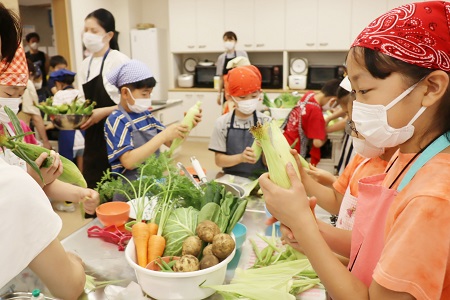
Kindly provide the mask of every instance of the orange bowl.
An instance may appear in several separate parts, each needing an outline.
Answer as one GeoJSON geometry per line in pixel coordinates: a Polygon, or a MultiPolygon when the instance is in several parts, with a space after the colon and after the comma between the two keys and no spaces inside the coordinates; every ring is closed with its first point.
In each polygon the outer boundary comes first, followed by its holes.
{"type": "Polygon", "coordinates": [[[118,227],[124,225],[128,221],[129,217],[130,206],[125,202],[121,202],[110,202],[104,203],[98,206],[96,210],[97,217],[101,223],[105,226],[115,225],[118,227]]]}

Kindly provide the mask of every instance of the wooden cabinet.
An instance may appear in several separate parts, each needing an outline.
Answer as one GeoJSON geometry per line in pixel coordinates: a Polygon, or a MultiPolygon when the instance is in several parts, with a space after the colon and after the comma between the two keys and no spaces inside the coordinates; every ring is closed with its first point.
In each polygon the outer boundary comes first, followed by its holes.
{"type": "Polygon", "coordinates": [[[285,48],[289,51],[311,51],[322,50],[331,51],[348,50],[350,45],[351,17],[351,0],[340,0],[342,1],[326,0],[311,1],[303,0],[286,0],[285,19],[285,48]]]}
{"type": "Polygon", "coordinates": [[[223,50],[223,43],[221,37],[224,31],[223,10],[224,2],[221,0],[170,0],[169,5],[170,47],[172,52],[178,53],[201,52],[219,52],[223,50]]]}
{"type": "Polygon", "coordinates": [[[235,32],[238,38],[239,48],[248,51],[282,51],[284,48],[284,0],[279,0],[275,2],[272,0],[226,0],[224,3],[224,18],[225,30],[235,32]]]}
{"type": "Polygon", "coordinates": [[[184,113],[186,111],[191,107],[198,101],[202,102],[201,109],[202,107],[202,121],[191,131],[190,136],[193,137],[198,137],[209,138],[213,131],[214,125],[216,120],[221,114],[221,107],[217,103],[217,92],[169,92],[169,99],[183,99],[182,109],[184,113]]]}

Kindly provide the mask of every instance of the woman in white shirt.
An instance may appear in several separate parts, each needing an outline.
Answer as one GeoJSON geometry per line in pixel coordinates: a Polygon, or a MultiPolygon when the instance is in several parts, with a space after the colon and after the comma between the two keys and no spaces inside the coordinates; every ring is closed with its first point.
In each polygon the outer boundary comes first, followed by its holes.
{"type": "Polygon", "coordinates": [[[116,109],[119,101],[119,96],[118,89],[109,83],[104,75],[129,60],[127,56],[118,51],[117,38],[117,34],[115,30],[115,21],[113,15],[108,11],[104,9],[98,9],[88,15],[85,20],[85,26],[83,36],[83,43],[91,55],[84,60],[82,66],[81,78],[82,88],[85,98],[97,103],[92,115],[88,120],[80,129],[86,130],[83,168],[83,173],[89,188],[95,188],[102,177],[104,172],[109,168],[109,164],[107,156],[106,143],[104,135],[104,124],[107,116],[116,109]]]}

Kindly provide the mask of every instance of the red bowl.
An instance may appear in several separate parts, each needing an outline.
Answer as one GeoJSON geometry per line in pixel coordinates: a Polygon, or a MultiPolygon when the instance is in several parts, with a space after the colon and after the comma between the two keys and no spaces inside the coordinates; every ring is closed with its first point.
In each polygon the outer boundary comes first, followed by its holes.
{"type": "Polygon", "coordinates": [[[105,226],[115,225],[119,227],[123,225],[127,222],[129,218],[130,206],[125,202],[109,202],[99,205],[96,210],[97,217],[101,223],[105,226]]]}

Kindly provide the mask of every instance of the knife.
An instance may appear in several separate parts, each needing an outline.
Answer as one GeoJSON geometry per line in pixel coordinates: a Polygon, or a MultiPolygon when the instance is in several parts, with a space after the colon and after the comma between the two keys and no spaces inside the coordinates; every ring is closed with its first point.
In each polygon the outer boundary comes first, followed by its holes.
{"type": "Polygon", "coordinates": [[[200,163],[196,158],[195,156],[192,156],[190,159],[193,167],[197,174],[202,184],[207,183],[207,179],[206,175],[203,170],[203,169],[200,164],[200,163]]]}

